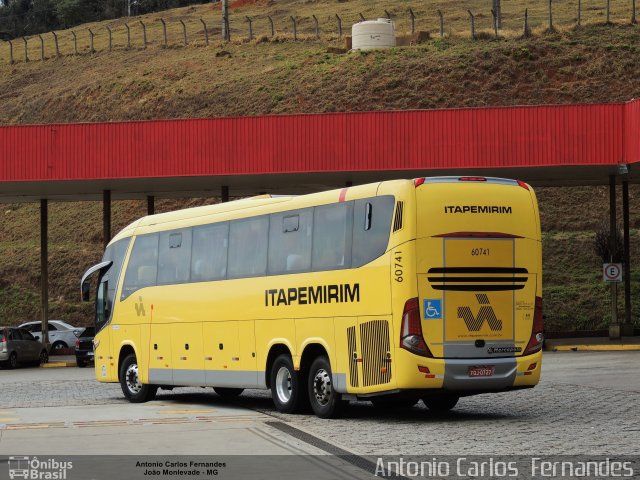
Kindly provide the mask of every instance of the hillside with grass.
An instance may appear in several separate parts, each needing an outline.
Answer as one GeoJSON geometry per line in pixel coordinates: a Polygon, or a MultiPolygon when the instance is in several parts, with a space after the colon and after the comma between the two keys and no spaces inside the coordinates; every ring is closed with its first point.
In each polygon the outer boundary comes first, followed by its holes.
{"type": "MultiPolygon", "coordinates": [[[[220,41],[220,6],[208,4],[74,28],[77,40],[75,48],[71,31],[58,31],[60,56],[56,56],[53,35],[27,39],[28,62],[24,62],[24,42],[13,42],[13,64],[9,63],[9,43],[0,41],[0,124],[55,123],[319,112],[624,101],[640,96],[640,28],[630,23],[629,1],[611,0],[610,23],[606,23],[606,2],[582,1],[581,27],[576,26],[577,0],[554,6],[552,30],[548,28],[547,2],[515,0],[503,3],[503,27],[495,38],[489,1],[436,2],[376,1],[239,0],[230,4],[231,43],[220,41]],[[428,32],[431,38],[423,43],[384,51],[337,53],[346,41],[338,36],[336,14],[342,19],[345,36],[361,12],[368,19],[391,14],[400,35],[410,31],[409,7],[416,17],[416,30],[428,32]],[[470,39],[468,7],[475,14],[476,40],[470,39]],[[531,37],[522,37],[524,10],[528,9],[531,37]],[[446,25],[443,38],[439,31],[438,9],[442,10],[446,25]],[[251,18],[254,37],[249,41],[247,17],[251,18]],[[140,20],[148,30],[145,49],[140,20]],[[161,17],[167,26],[167,43],[165,47],[161,17]],[[131,47],[127,46],[125,20],[129,26],[131,47]],[[93,53],[90,48],[88,29],[94,34],[93,53]],[[293,36],[292,15],[296,19],[297,41],[293,36]],[[318,19],[319,35],[317,39],[312,14],[318,19]],[[275,32],[272,37],[268,17],[272,17],[275,32]],[[112,44],[109,50],[107,26],[111,30],[112,44]]],[[[550,330],[599,329],[609,325],[608,289],[601,281],[601,262],[594,253],[594,233],[608,209],[607,188],[538,188],[544,239],[544,294],[547,325],[550,330]]],[[[89,203],[53,203],[50,208],[50,283],[51,316],[82,324],[91,323],[90,307],[78,303],[78,280],[85,268],[101,257],[101,204],[89,203]]],[[[39,273],[38,206],[33,204],[7,205],[0,205],[0,323],[13,323],[39,317],[39,273]]],[[[145,213],[145,205],[134,201],[113,203],[114,231],[145,213]]],[[[640,189],[631,188],[632,256],[640,247],[640,189]]],[[[184,201],[164,200],[158,204],[159,212],[217,200],[212,198],[184,201]]],[[[640,313],[640,268],[632,263],[634,311],[640,313]]]]}

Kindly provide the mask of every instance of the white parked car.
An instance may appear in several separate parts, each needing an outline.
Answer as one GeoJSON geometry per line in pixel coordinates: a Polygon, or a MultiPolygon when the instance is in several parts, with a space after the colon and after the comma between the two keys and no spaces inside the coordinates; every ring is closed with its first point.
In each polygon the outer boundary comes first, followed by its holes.
{"type": "MultiPolygon", "coordinates": [[[[72,348],[75,346],[76,340],[84,330],[84,328],[75,327],[61,320],[48,320],[48,330],[49,342],[54,350],[65,348],[72,348]]],[[[41,340],[42,335],[41,328],[41,321],[32,321],[21,324],[19,328],[27,329],[36,339],[41,340]]]]}

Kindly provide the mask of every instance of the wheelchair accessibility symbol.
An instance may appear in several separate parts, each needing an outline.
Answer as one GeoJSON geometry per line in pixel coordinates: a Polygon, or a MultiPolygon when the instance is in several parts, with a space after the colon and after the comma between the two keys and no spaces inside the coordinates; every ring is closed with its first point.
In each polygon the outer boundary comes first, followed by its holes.
{"type": "Polygon", "coordinates": [[[442,299],[424,299],[424,318],[429,320],[430,319],[442,319],[442,305],[441,307],[442,299]]]}

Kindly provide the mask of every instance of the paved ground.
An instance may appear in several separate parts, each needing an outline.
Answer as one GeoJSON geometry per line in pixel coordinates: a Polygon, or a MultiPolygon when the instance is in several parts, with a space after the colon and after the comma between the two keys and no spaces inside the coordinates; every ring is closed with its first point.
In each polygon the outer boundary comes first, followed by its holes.
{"type": "Polygon", "coordinates": [[[130,404],[123,399],[119,385],[100,384],[93,380],[93,370],[73,368],[0,370],[0,451],[7,452],[29,447],[29,453],[74,453],[83,448],[85,452],[93,451],[98,444],[102,453],[149,453],[260,453],[271,454],[319,451],[270,426],[269,422],[278,421],[300,429],[346,450],[363,455],[453,455],[544,454],[629,455],[638,454],[640,443],[640,352],[545,353],[542,384],[531,390],[463,398],[456,409],[446,416],[435,416],[421,405],[400,413],[382,413],[365,402],[354,403],[341,420],[323,420],[307,415],[282,415],[274,412],[268,392],[254,390],[246,392],[234,403],[225,402],[209,389],[178,389],[174,392],[161,392],[156,401],[141,405],[130,404]],[[225,439],[222,443],[201,440],[215,437],[225,439]],[[141,435],[147,439],[153,436],[152,443],[139,442],[141,435]]]}

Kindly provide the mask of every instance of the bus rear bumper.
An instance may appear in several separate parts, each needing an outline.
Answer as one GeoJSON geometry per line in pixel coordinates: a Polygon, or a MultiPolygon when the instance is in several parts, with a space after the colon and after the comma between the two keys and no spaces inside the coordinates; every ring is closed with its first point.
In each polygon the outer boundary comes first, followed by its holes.
{"type": "Polygon", "coordinates": [[[400,390],[419,390],[428,389],[458,392],[489,391],[502,391],[516,387],[534,386],[539,382],[541,367],[542,353],[540,351],[530,355],[519,357],[483,358],[467,358],[445,359],[419,357],[406,352],[397,352],[396,359],[397,384],[396,388],[400,390]]]}
{"type": "Polygon", "coordinates": [[[536,385],[539,380],[541,368],[541,351],[524,357],[489,358],[477,359],[445,359],[444,378],[442,388],[451,391],[502,391],[516,387],[536,385]],[[474,371],[481,375],[473,375],[474,371]]]}

